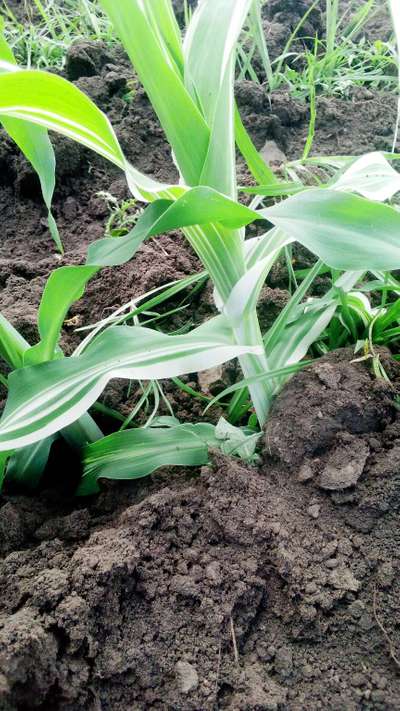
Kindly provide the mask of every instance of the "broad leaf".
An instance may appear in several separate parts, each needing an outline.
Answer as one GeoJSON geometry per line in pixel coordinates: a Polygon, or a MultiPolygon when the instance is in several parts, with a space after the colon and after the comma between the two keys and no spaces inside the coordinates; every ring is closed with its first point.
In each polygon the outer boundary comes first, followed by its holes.
{"type": "MultiPolygon", "coordinates": [[[[31,164],[39,176],[43,197],[48,210],[48,223],[51,234],[59,250],[62,251],[62,245],[56,223],[51,211],[51,206],[55,185],[55,160],[54,151],[45,129],[15,118],[3,117],[1,121],[6,131],[19,147],[31,164]]],[[[14,77],[18,70],[13,53],[6,41],[2,32],[2,21],[0,17],[0,60],[7,62],[9,66],[9,70],[14,77]]],[[[4,65],[2,71],[6,71],[4,65]]]]}
{"type": "Polygon", "coordinates": [[[199,183],[212,187],[231,197],[236,197],[235,133],[233,84],[236,54],[236,44],[251,4],[252,0],[242,0],[238,3],[231,0],[213,0],[213,2],[201,2],[196,8],[185,37],[184,46],[185,70],[185,82],[192,96],[198,103],[210,129],[210,140],[199,183]]]}
{"type": "Polygon", "coordinates": [[[39,334],[41,339],[40,343],[30,349],[24,356],[24,365],[31,365],[51,360],[55,357],[62,325],[70,307],[74,302],[82,297],[88,280],[97,273],[98,268],[91,266],[66,266],[52,272],[46,284],[39,309],[38,322],[39,334]]]}
{"type": "Polygon", "coordinates": [[[0,75],[0,120],[8,116],[18,119],[24,119],[56,131],[76,140],[95,151],[125,170],[125,160],[114,132],[107,118],[77,87],[60,77],[46,72],[34,70],[21,70],[11,73],[0,75]]]}
{"type": "Polygon", "coordinates": [[[39,484],[45,469],[49,456],[51,447],[57,436],[53,435],[36,443],[19,449],[14,452],[11,457],[8,464],[6,477],[8,481],[17,486],[20,486],[26,489],[34,490],[39,484]]]}
{"type": "Polygon", "coordinates": [[[291,197],[275,206],[261,211],[264,216],[287,233],[292,240],[297,240],[331,267],[344,270],[377,269],[392,270],[400,267],[400,214],[394,209],[386,205],[372,202],[357,196],[324,189],[310,189],[291,197]]]}
{"type": "Polygon", "coordinates": [[[152,12],[149,3],[138,0],[100,0],[100,4],[109,16],[116,31],[124,46],[157,114],[175,155],[181,174],[188,185],[198,185],[207,152],[210,134],[209,128],[201,113],[185,87],[176,62],[171,59],[171,53],[176,54],[176,45],[167,47],[164,35],[155,31],[152,12]]]}
{"type": "Polygon", "coordinates": [[[16,369],[23,366],[24,354],[29,348],[29,344],[25,340],[5,317],[0,312],[0,355],[11,368],[16,369]]]}
{"type": "Polygon", "coordinates": [[[168,336],[146,328],[122,326],[109,329],[90,344],[82,356],[63,359],[22,369],[11,374],[9,378],[9,397],[0,424],[0,451],[26,446],[54,433],[75,421],[94,403],[110,379],[121,378],[144,380],[168,378],[213,367],[245,353],[260,353],[260,347],[235,344],[233,334],[226,320],[221,316],[209,321],[189,334],[181,336],[168,336]]]}
{"type": "Polygon", "coordinates": [[[214,425],[201,424],[186,424],[174,426],[167,429],[153,428],[125,430],[111,435],[85,448],[83,455],[84,476],[77,492],[81,496],[97,493],[99,489],[99,479],[129,480],[147,476],[160,467],[171,466],[200,466],[208,463],[208,450],[210,446],[217,447],[214,425]]]}
{"type": "Polygon", "coordinates": [[[334,189],[350,192],[356,192],[369,199],[383,202],[392,198],[396,193],[400,191],[400,174],[392,168],[390,164],[380,152],[374,152],[362,156],[358,158],[338,177],[331,182],[330,187],[334,189]]]}

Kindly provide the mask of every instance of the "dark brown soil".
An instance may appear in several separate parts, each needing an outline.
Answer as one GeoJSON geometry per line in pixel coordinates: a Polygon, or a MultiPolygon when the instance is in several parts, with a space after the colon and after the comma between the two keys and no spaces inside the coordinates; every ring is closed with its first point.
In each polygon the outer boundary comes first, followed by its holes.
{"type": "Polygon", "coordinates": [[[247,469],[218,455],[200,474],[164,472],[149,483],[111,487],[93,501],[76,503],[46,493],[39,498],[7,497],[0,511],[1,547],[0,648],[2,709],[91,710],[177,709],[188,710],[333,709],[398,709],[400,683],[397,656],[399,652],[399,490],[400,424],[389,387],[371,378],[366,364],[350,364],[348,351],[328,357],[292,380],[277,403],[267,430],[264,461],[260,469],[247,469]]]}
{"type": "MultiPolygon", "coordinates": [[[[351,353],[345,351],[331,356],[293,378],[276,403],[266,434],[262,466],[250,469],[216,455],[212,467],[197,471],[164,471],[143,483],[108,485],[97,499],[76,501],[47,490],[36,498],[5,496],[0,498],[0,711],[137,711],[148,710],[195,711],[303,711],[388,711],[399,709],[399,493],[400,423],[391,388],[371,376],[367,364],[351,364],[351,353]]],[[[97,192],[104,189],[122,200],[129,195],[121,175],[98,157],[63,139],[54,138],[59,168],[54,210],[66,250],[65,258],[56,254],[48,233],[37,179],[13,146],[0,135],[0,308],[32,343],[36,337],[36,312],[44,282],[54,266],[83,262],[89,242],[103,235],[108,212],[97,192]]],[[[70,52],[66,73],[109,114],[129,159],[140,169],[162,179],[175,179],[166,141],[142,91],[132,83],[132,74],[122,50],[84,44],[70,52]]],[[[67,353],[80,341],[72,325],[92,323],[126,301],[154,287],[197,271],[201,266],[181,237],[176,233],[147,242],[132,263],[118,269],[106,270],[90,284],[86,296],[70,311],[74,321],[64,326],[63,345],[67,353]]],[[[320,99],[314,153],[357,153],[390,147],[395,117],[395,97],[358,90],[349,101],[320,99]]],[[[308,106],[281,92],[268,97],[266,88],[244,82],[237,86],[237,98],[245,120],[260,150],[269,140],[291,159],[301,155],[308,129],[308,106]]],[[[295,23],[300,3],[270,1],[266,23],[295,23]]],[[[272,282],[263,292],[265,327],[288,295],[272,282]]],[[[191,399],[178,397],[166,386],[177,415],[183,420],[198,417],[201,408],[191,399]]],[[[128,410],[126,384],[115,383],[106,394],[106,404],[128,410]]],[[[209,288],[195,299],[190,316],[199,321],[211,310],[209,288]]],[[[396,365],[388,363],[394,382],[400,380],[396,365]]],[[[60,460],[47,475],[60,477],[60,460]]],[[[22,11],[22,1],[9,4],[22,11]]],[[[323,20],[316,12],[313,26],[323,20]]]]}

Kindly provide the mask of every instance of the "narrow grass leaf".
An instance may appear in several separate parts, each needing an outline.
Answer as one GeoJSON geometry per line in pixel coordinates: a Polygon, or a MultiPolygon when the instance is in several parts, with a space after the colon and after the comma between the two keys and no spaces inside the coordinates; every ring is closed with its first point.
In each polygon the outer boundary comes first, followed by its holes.
{"type": "MultiPolygon", "coordinates": [[[[269,189],[276,189],[278,195],[288,194],[285,191],[279,192],[282,188],[278,180],[272,170],[264,160],[254,145],[242,121],[237,105],[235,105],[235,138],[237,146],[243,157],[252,175],[259,184],[268,185],[269,189]]],[[[241,188],[242,191],[246,191],[246,188],[241,188]]],[[[265,193],[260,193],[256,192],[256,194],[267,194],[265,193]]],[[[252,189],[256,191],[257,187],[252,189]]]]}
{"type": "Polygon", "coordinates": [[[282,182],[278,183],[265,183],[255,186],[240,186],[238,191],[252,195],[261,195],[267,197],[283,197],[303,191],[306,187],[300,182],[282,182]]]}
{"type": "Polygon", "coordinates": [[[279,377],[289,377],[311,363],[313,362],[309,360],[274,370],[266,371],[258,375],[243,379],[225,389],[211,400],[203,411],[203,415],[212,407],[216,405],[220,400],[230,395],[263,381],[272,381],[279,377]]]}

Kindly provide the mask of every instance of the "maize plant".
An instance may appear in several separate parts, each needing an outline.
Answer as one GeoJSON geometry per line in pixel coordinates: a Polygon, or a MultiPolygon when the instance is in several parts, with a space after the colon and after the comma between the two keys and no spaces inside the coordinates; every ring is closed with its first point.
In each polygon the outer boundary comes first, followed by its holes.
{"type": "MultiPolygon", "coordinates": [[[[27,457],[31,448],[82,421],[111,378],[163,379],[208,368],[238,357],[260,426],[264,425],[274,397],[285,378],[284,369],[300,361],[310,345],[330,321],[337,305],[337,289],[349,292],[367,269],[388,270],[400,267],[400,214],[393,208],[378,201],[370,181],[392,185],[394,171],[379,153],[360,166],[347,161],[338,179],[317,188],[305,188],[300,181],[282,185],[256,151],[242,123],[233,98],[237,41],[254,0],[200,0],[183,39],[169,0],[100,0],[127,52],[165,132],[179,175],[178,184],[160,184],[128,163],[108,118],[74,85],[51,73],[16,68],[3,43],[0,80],[0,118],[7,130],[29,132],[29,141],[35,142],[35,132],[47,141],[47,130],[56,131],[83,144],[119,167],[124,173],[133,196],[148,205],[129,234],[118,238],[105,238],[90,245],[85,266],[63,267],[51,275],[42,298],[38,322],[40,343],[22,349],[16,370],[8,377],[9,396],[0,424],[0,448],[4,459],[19,452],[27,457]],[[63,357],[58,344],[63,321],[72,302],[81,296],[87,283],[101,268],[120,265],[131,259],[145,239],[180,228],[212,279],[218,315],[186,335],[169,336],[145,327],[112,325],[85,342],[72,357],[63,357]],[[297,241],[329,266],[342,272],[331,292],[305,309],[302,288],[266,336],[261,333],[256,308],[259,295],[269,271],[285,246],[297,241]],[[248,207],[239,202],[236,178],[236,144],[259,186],[254,190],[262,195],[290,196],[268,207],[248,207]],[[258,238],[246,239],[245,227],[256,221],[265,225],[266,232],[258,238]]],[[[126,463],[124,475],[141,476],[149,472],[148,460],[160,446],[173,447],[173,455],[163,459],[172,463],[198,463],[215,434],[192,430],[194,450],[201,445],[201,456],[176,454],[186,433],[124,432],[102,440],[84,427],[79,431],[87,475],[95,479],[100,474],[110,477],[109,457],[126,463]],[[140,452],[139,464],[135,470],[134,453],[140,452]]],[[[88,493],[95,488],[92,481],[82,492],[88,493]]],[[[12,332],[6,323],[2,332],[12,332]]]]}

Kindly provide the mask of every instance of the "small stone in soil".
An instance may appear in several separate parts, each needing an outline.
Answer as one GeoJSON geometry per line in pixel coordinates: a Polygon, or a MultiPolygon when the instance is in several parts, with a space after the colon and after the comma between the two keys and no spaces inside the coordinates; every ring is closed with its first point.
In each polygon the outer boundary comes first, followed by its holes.
{"type": "Polygon", "coordinates": [[[305,462],[301,467],[298,473],[297,478],[298,481],[303,483],[308,481],[312,479],[314,477],[314,473],[309,462],[305,462]]]}
{"type": "Polygon", "coordinates": [[[319,482],[319,486],[323,489],[328,490],[335,490],[346,489],[356,484],[362,473],[369,455],[369,448],[366,443],[362,440],[357,441],[357,437],[352,437],[352,441],[338,446],[333,453],[321,474],[319,482]]]}
{"type": "Polygon", "coordinates": [[[378,579],[381,587],[386,588],[390,588],[394,582],[395,572],[393,566],[391,562],[386,562],[381,565],[378,571],[378,579]]]}
{"type": "Polygon", "coordinates": [[[320,505],[318,504],[313,504],[307,509],[308,513],[312,518],[316,519],[319,517],[320,513],[320,505]]]}
{"type": "Polygon", "coordinates": [[[354,576],[351,570],[345,567],[341,567],[334,570],[330,573],[329,577],[329,581],[331,585],[335,588],[340,590],[357,592],[360,586],[359,582],[354,576]]]}
{"type": "Polygon", "coordinates": [[[176,665],[176,670],[180,687],[181,693],[188,693],[193,690],[197,688],[199,680],[197,671],[190,663],[183,661],[179,661],[176,665]]]}
{"type": "Polygon", "coordinates": [[[271,164],[275,164],[279,165],[287,162],[287,158],[283,152],[278,146],[275,141],[267,140],[260,152],[260,155],[271,164]]]}

